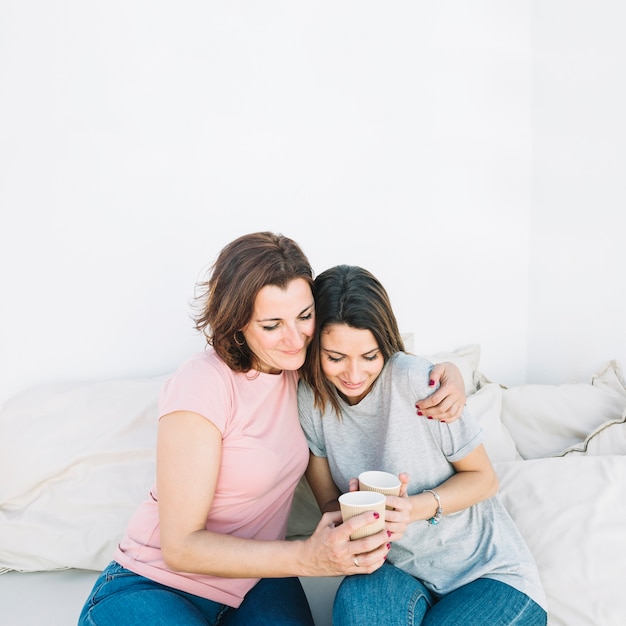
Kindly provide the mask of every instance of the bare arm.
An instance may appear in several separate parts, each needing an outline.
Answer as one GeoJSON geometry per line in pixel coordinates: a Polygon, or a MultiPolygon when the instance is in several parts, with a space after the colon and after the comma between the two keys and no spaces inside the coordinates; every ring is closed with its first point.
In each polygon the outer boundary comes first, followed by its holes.
{"type": "Polygon", "coordinates": [[[315,497],[319,507],[322,512],[335,511],[339,510],[338,498],[341,494],[334,482],[332,478],[327,458],[323,457],[317,457],[311,453],[309,459],[309,464],[306,471],[306,477],[315,497]]]}
{"type": "Polygon", "coordinates": [[[248,539],[207,531],[205,525],[214,497],[221,457],[221,434],[211,422],[194,412],[178,411],[162,417],[159,424],[157,448],[157,486],[162,552],[167,565],[174,570],[229,577],[267,577],[339,575],[354,573],[368,573],[381,566],[388,551],[386,531],[351,542],[349,536],[351,532],[369,522],[365,515],[353,518],[342,525],[340,513],[330,513],[323,516],[314,534],[306,541],[267,541],[248,539]],[[368,552],[372,554],[367,563],[361,562],[358,571],[353,561],[353,555],[368,552]]]}

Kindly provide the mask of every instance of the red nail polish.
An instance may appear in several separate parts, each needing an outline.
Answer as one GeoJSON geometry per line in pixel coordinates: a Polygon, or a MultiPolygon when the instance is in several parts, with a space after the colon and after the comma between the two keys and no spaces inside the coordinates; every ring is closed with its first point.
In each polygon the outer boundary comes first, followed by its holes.
{"type": "Polygon", "coordinates": [[[418,411],[417,414],[419,416],[423,416],[423,413],[420,411],[418,411]]]}
{"type": "Polygon", "coordinates": [[[415,405],[418,410],[420,409],[419,405],[416,403],[415,405]]]}
{"type": "Polygon", "coordinates": [[[443,423],[446,423],[446,420],[439,420],[443,423]]]}
{"type": "Polygon", "coordinates": [[[428,419],[431,420],[433,419],[432,416],[427,416],[428,419]]]}
{"type": "Polygon", "coordinates": [[[432,379],[430,380],[429,381],[429,386],[434,386],[435,384],[435,383],[432,379]]]}
{"type": "Polygon", "coordinates": [[[387,543],[387,549],[390,550],[391,546],[391,544],[389,543],[387,543]]]}
{"type": "Polygon", "coordinates": [[[376,520],[377,519],[381,516],[380,515],[378,512],[374,512],[373,514],[376,520]]]}
{"type": "Polygon", "coordinates": [[[391,533],[392,535],[391,531],[389,531],[387,530],[388,537],[391,537],[391,533]]]}

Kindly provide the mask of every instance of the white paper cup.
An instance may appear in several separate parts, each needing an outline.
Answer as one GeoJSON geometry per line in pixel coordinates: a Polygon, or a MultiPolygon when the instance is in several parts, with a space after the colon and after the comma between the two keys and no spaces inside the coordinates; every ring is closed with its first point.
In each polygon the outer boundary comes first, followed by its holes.
{"type": "Polygon", "coordinates": [[[379,513],[379,518],[371,523],[353,532],[350,536],[351,539],[358,539],[379,532],[384,529],[385,521],[385,514],[386,496],[382,493],[370,491],[355,491],[342,494],[339,498],[339,502],[343,521],[367,511],[375,511],[379,513]]]}
{"type": "Polygon", "coordinates": [[[388,495],[392,495],[396,496],[400,494],[401,483],[399,479],[396,475],[383,471],[374,470],[362,472],[358,477],[360,491],[374,491],[388,495]]]}

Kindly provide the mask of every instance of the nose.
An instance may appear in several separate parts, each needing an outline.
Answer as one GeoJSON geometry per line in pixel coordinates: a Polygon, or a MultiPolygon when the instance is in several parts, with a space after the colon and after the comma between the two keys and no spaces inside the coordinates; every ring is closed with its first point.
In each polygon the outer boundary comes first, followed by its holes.
{"type": "Polygon", "coordinates": [[[349,381],[354,383],[360,381],[360,370],[359,365],[357,360],[352,359],[348,361],[346,369],[346,373],[349,381]]]}
{"type": "Polygon", "coordinates": [[[298,349],[302,347],[303,341],[299,329],[294,325],[287,325],[285,329],[284,339],[287,346],[291,349],[298,349]]]}

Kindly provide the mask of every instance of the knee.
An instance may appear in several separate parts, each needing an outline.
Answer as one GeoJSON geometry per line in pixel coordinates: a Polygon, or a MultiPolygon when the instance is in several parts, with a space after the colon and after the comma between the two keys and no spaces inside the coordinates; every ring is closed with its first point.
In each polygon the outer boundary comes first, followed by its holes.
{"type": "Polygon", "coordinates": [[[433,602],[428,591],[419,580],[390,565],[382,568],[371,574],[350,576],[345,578],[338,589],[333,606],[333,624],[344,626],[359,626],[365,623],[385,623],[420,624],[424,615],[433,602]]]}

